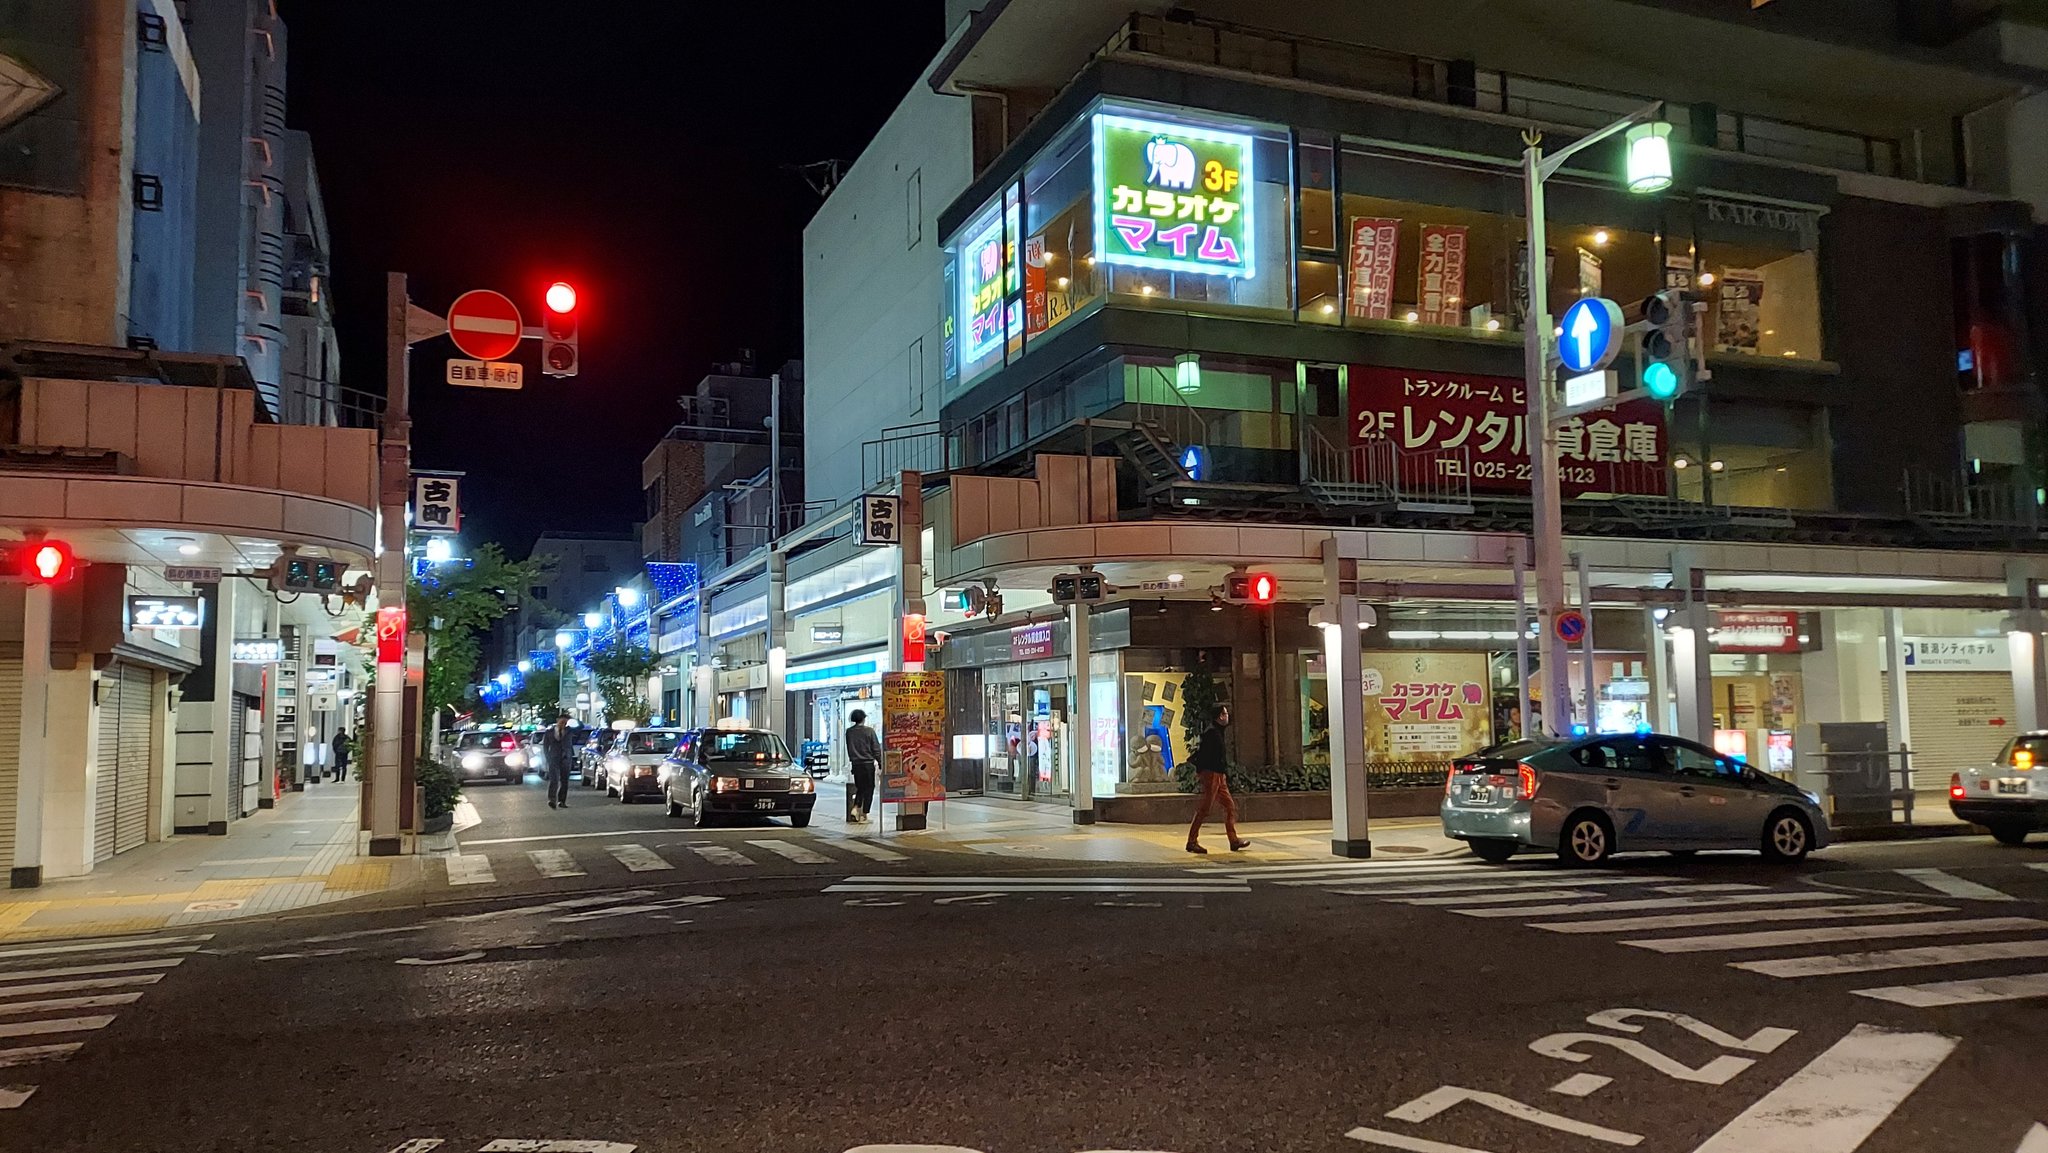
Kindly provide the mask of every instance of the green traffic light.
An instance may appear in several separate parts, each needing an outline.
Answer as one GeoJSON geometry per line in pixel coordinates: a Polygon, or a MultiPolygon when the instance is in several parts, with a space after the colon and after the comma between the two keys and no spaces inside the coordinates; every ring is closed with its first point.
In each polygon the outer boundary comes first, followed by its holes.
{"type": "Polygon", "coordinates": [[[1643,371],[1643,385],[1651,397],[1660,400],[1668,400],[1674,397],[1679,389],[1679,380],[1673,368],[1668,364],[1661,362],[1652,362],[1643,371]]]}

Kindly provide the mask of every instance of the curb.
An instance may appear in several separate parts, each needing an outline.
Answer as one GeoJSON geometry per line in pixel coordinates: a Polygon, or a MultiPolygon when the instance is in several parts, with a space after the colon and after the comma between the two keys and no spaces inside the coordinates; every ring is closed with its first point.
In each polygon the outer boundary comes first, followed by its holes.
{"type": "Polygon", "coordinates": [[[1958,823],[1951,823],[1922,825],[1895,825],[1840,828],[1831,830],[1831,843],[1886,842],[1939,839],[1956,837],[1988,835],[1988,831],[1975,825],[1958,823]]]}

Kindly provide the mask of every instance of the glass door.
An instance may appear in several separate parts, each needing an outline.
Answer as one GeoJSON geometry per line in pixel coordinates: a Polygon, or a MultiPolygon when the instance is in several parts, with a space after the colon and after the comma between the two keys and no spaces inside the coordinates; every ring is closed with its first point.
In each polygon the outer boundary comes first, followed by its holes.
{"type": "Polygon", "coordinates": [[[1025,737],[1025,726],[1021,700],[1021,686],[1016,683],[986,683],[984,691],[988,738],[987,757],[984,789],[990,795],[1022,796],[1025,737]]]}
{"type": "Polygon", "coordinates": [[[1050,800],[1067,797],[1071,790],[1072,750],[1068,729],[1067,686],[1063,681],[1028,685],[1029,709],[1026,720],[1026,771],[1024,775],[1025,794],[1029,799],[1050,800]]]}

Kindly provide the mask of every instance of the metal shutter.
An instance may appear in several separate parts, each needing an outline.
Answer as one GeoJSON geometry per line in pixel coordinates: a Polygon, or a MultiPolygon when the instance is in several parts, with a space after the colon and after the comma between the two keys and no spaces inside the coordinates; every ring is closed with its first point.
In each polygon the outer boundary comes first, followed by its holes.
{"type": "Polygon", "coordinates": [[[22,662],[18,657],[0,657],[0,867],[12,868],[14,860],[20,728],[22,713],[22,662]]]}
{"type": "Polygon", "coordinates": [[[157,674],[148,668],[116,663],[122,674],[120,753],[121,762],[116,804],[115,853],[125,852],[148,842],[151,785],[156,758],[153,754],[156,710],[158,700],[157,674]]]}
{"type": "Polygon", "coordinates": [[[98,685],[98,740],[96,761],[94,842],[93,859],[95,863],[110,859],[115,853],[121,749],[122,696],[125,686],[121,662],[115,662],[103,672],[98,685]]]}
{"type": "MultiPolygon", "coordinates": [[[[2014,732],[2015,697],[2011,675],[2003,672],[1927,672],[1911,674],[1906,681],[1914,783],[1919,790],[1946,790],[1951,775],[1968,766],[1988,764],[2014,732]]],[[[1891,717],[1888,685],[1885,690],[1887,724],[1896,732],[1896,721],[1891,717]]]]}
{"type": "Polygon", "coordinates": [[[230,694],[229,714],[230,718],[229,740],[227,746],[228,768],[227,795],[229,799],[228,814],[231,820],[243,817],[243,767],[242,750],[244,727],[244,711],[241,694],[230,694]]]}

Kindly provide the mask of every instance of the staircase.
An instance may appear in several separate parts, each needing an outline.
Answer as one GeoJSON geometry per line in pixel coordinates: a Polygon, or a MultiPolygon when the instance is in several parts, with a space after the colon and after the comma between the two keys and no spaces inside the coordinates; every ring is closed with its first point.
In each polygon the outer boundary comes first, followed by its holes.
{"type": "Polygon", "coordinates": [[[1175,485],[1192,483],[1193,479],[1181,463],[1182,452],[1162,426],[1152,420],[1140,420],[1132,423],[1127,434],[1117,437],[1116,442],[1119,454],[1135,469],[1147,497],[1155,497],[1170,491],[1175,485]]]}

